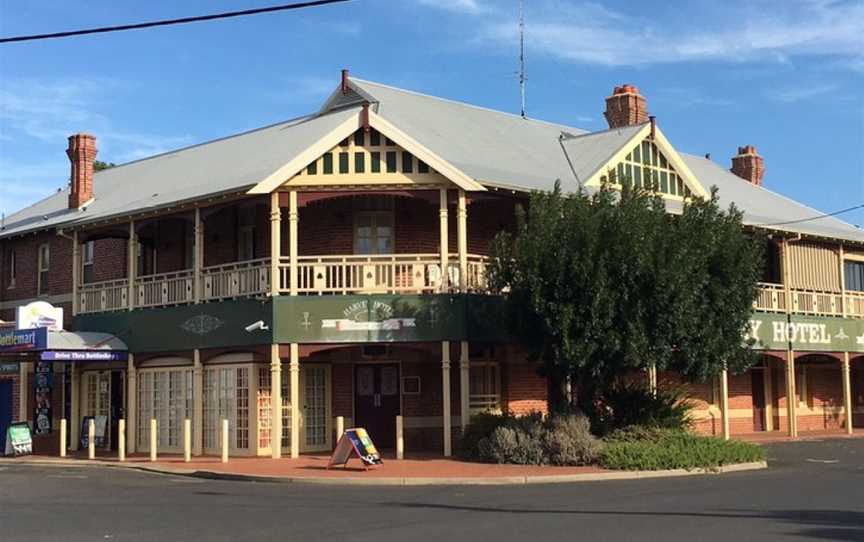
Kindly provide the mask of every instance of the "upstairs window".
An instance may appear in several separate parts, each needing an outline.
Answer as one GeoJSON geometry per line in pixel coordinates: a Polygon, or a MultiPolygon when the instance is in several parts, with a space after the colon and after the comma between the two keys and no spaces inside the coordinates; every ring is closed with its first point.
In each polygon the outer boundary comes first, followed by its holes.
{"type": "Polygon", "coordinates": [[[864,261],[850,261],[848,260],[844,262],[845,290],[864,291],[864,261]]]}
{"type": "Polygon", "coordinates": [[[15,287],[17,271],[17,258],[16,253],[13,249],[8,252],[8,279],[7,288],[13,288],[15,287]]]}
{"type": "Polygon", "coordinates": [[[46,243],[39,246],[38,255],[38,262],[37,267],[38,271],[37,290],[37,295],[47,294],[49,291],[49,280],[50,258],[50,245],[46,243]]]}
{"type": "Polygon", "coordinates": [[[82,281],[84,284],[93,282],[94,272],[94,263],[95,241],[88,241],[82,245],[82,281]]]}
{"type": "Polygon", "coordinates": [[[393,213],[386,211],[370,211],[366,212],[358,212],[355,216],[355,254],[392,254],[394,244],[393,213]]]}

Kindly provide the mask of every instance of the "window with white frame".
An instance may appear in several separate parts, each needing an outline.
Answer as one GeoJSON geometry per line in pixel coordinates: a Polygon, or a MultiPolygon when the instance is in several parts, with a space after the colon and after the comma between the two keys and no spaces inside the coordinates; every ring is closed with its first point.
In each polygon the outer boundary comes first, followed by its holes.
{"type": "Polygon", "coordinates": [[[15,250],[10,250],[8,253],[8,279],[7,288],[13,288],[15,287],[17,272],[17,258],[15,250]]]}
{"type": "Polygon", "coordinates": [[[258,376],[257,399],[258,431],[258,448],[266,448],[271,446],[271,435],[272,431],[271,420],[272,409],[271,370],[269,367],[262,366],[257,368],[258,376]]]}
{"type": "Polygon", "coordinates": [[[149,450],[151,419],[157,420],[157,449],[181,449],[183,445],[183,425],[185,419],[193,420],[194,407],[193,386],[193,370],[188,368],[162,368],[158,369],[141,369],[138,375],[138,412],[137,435],[139,449],[149,450]]]}
{"type": "Polygon", "coordinates": [[[38,295],[49,293],[49,281],[50,259],[50,245],[46,243],[39,246],[38,255],[38,276],[37,291],[38,295]]]}
{"type": "Polygon", "coordinates": [[[221,447],[221,428],[223,419],[227,419],[229,427],[229,449],[249,449],[249,387],[250,367],[211,367],[204,370],[204,407],[203,434],[204,448],[217,449],[221,447]]]}
{"type": "Polygon", "coordinates": [[[93,270],[95,246],[95,241],[88,241],[82,245],[81,259],[82,269],[82,279],[83,283],[89,283],[93,281],[93,270]]]}
{"type": "Polygon", "coordinates": [[[359,255],[392,254],[394,249],[394,242],[393,213],[388,211],[363,211],[355,214],[354,235],[354,252],[359,255]]]}
{"type": "Polygon", "coordinates": [[[653,141],[644,140],[633,148],[619,164],[606,175],[601,176],[601,182],[609,181],[614,185],[628,184],[638,188],[655,189],[660,193],[667,196],[690,197],[692,192],[679,174],[653,141]]]}
{"type": "Polygon", "coordinates": [[[238,225],[237,252],[239,261],[253,260],[255,256],[255,236],[256,232],[255,217],[255,207],[251,205],[247,205],[239,207],[238,225]]]}
{"type": "Polygon", "coordinates": [[[472,411],[487,411],[500,409],[500,376],[498,363],[493,361],[471,361],[469,372],[469,406],[472,411]]]}

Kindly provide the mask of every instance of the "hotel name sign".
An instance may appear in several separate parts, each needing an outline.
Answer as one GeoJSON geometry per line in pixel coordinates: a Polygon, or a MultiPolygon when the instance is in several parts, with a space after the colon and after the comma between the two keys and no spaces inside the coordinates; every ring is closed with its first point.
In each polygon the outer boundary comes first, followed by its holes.
{"type": "Polygon", "coordinates": [[[796,351],[864,352],[864,320],[833,317],[816,317],[792,315],[790,322],[784,314],[755,313],[750,322],[750,337],[756,341],[754,348],[761,350],[786,350],[791,342],[792,349],[796,351]]]}

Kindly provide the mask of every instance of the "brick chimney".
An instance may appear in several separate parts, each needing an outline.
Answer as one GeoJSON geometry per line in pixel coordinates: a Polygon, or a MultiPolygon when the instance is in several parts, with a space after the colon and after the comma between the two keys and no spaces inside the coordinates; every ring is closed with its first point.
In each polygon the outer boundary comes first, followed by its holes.
{"type": "Polygon", "coordinates": [[[68,204],[69,209],[79,209],[93,198],[93,186],[94,164],[97,153],[95,136],[84,133],[79,133],[68,137],[68,148],[66,152],[71,164],[70,189],[68,204]]]}
{"type": "Polygon", "coordinates": [[[765,170],[764,164],[764,160],[758,153],[755,147],[751,145],[747,145],[738,148],[738,154],[732,158],[732,165],[731,172],[754,185],[761,186],[765,170]]]}
{"type": "Polygon", "coordinates": [[[639,89],[633,85],[625,84],[624,85],[615,87],[611,96],[606,98],[606,109],[604,115],[610,128],[619,128],[643,123],[649,120],[646,101],[644,97],[639,93],[639,89]]]}

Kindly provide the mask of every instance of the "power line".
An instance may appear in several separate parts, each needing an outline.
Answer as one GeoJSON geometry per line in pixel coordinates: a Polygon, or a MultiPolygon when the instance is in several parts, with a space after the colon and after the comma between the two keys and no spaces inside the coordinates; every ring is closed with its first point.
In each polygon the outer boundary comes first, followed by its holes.
{"type": "Polygon", "coordinates": [[[811,221],[838,215],[859,209],[864,208],[864,204],[861,204],[837,211],[803,219],[781,222],[761,224],[756,224],[752,226],[776,226],[793,224],[811,221]]]}
{"type": "Polygon", "coordinates": [[[104,33],[173,25],[237,17],[320,6],[351,1],[352,0],[314,0],[267,7],[197,16],[147,22],[62,32],[20,36],[4,38],[0,38],[0,43],[18,42],[60,38],[91,34],[104,33]]]}

